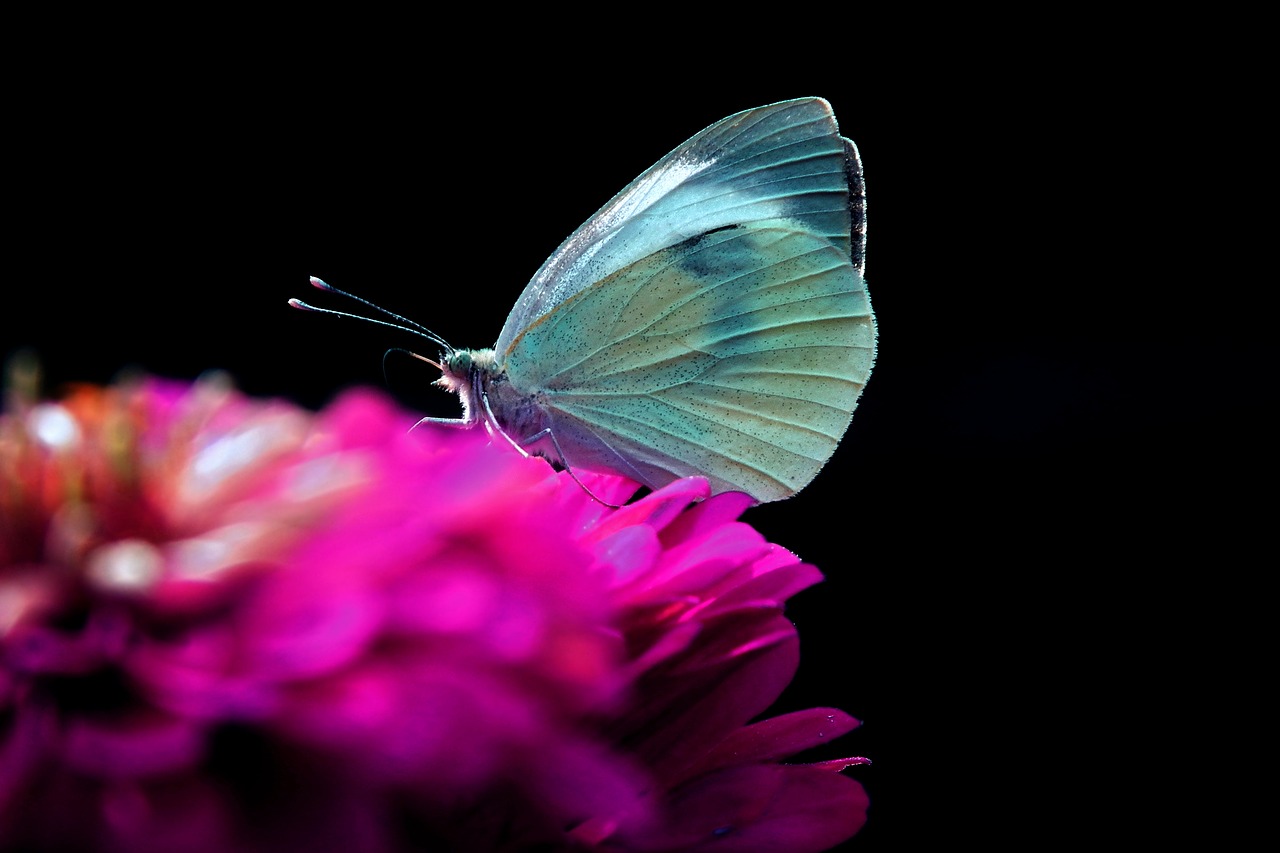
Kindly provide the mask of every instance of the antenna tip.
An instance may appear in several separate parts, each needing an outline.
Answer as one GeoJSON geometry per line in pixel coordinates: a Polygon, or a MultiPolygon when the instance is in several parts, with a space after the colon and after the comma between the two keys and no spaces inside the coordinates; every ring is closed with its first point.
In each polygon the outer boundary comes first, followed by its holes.
{"type": "Polygon", "coordinates": [[[295,298],[290,298],[288,303],[291,307],[302,310],[315,311],[316,309],[304,302],[295,298]]]}
{"type": "Polygon", "coordinates": [[[315,287],[327,291],[332,290],[328,284],[319,278],[314,276],[310,276],[310,284],[315,287]]]}

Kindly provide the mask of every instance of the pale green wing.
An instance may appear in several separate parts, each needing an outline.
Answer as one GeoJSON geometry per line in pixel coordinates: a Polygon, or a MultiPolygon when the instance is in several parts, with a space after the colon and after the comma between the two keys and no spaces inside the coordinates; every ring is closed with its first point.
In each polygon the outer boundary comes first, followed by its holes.
{"type": "Polygon", "coordinates": [[[500,353],[508,349],[519,334],[563,302],[601,280],[665,248],[725,226],[789,219],[795,228],[827,238],[861,269],[864,216],[860,166],[853,144],[840,137],[830,105],[820,98],[804,98],[747,110],[717,122],[685,142],[637,178],[573,233],[539,269],[514,305],[494,348],[500,353]]]}
{"type": "Polygon", "coordinates": [[[575,294],[520,335],[503,356],[512,387],[535,398],[552,414],[551,427],[567,465],[578,469],[626,472],[654,489],[680,477],[699,474],[709,477],[715,491],[745,491],[762,502],[788,497],[810,482],[831,455],[849,423],[874,359],[875,327],[863,280],[844,250],[826,238],[796,228],[796,223],[783,220],[722,228],[659,250],[575,294]]]}

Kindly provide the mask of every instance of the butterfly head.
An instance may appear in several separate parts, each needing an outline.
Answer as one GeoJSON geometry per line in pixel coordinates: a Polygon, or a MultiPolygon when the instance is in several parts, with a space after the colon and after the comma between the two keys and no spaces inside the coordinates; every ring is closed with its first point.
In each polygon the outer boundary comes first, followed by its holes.
{"type": "Polygon", "coordinates": [[[463,350],[450,348],[442,354],[439,363],[432,362],[441,369],[441,376],[433,383],[437,386],[457,394],[463,406],[465,423],[474,421],[477,404],[486,384],[486,380],[495,370],[495,353],[493,349],[463,350]]]}
{"type": "Polygon", "coordinates": [[[474,375],[491,371],[495,362],[493,349],[471,350],[451,350],[442,354],[439,364],[442,374],[435,384],[447,390],[457,393],[462,393],[462,389],[471,387],[474,375]]]}

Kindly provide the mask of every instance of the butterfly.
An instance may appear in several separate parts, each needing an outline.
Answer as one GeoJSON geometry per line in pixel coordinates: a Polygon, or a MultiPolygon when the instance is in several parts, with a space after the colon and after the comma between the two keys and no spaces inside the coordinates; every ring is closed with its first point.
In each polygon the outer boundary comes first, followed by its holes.
{"type": "Polygon", "coordinates": [[[541,454],[568,470],[621,474],[654,490],[688,475],[706,477],[713,493],[743,491],[760,503],[791,497],[813,480],[843,437],[874,362],[878,334],[863,277],[866,231],[862,165],[854,143],[840,136],[831,106],[820,98],[801,98],[738,112],[702,130],[644,172],[566,239],[526,284],[492,349],[457,350],[418,324],[411,324],[443,348],[438,385],[459,394],[462,419],[425,418],[423,422],[484,427],[525,453],[541,454]]]}

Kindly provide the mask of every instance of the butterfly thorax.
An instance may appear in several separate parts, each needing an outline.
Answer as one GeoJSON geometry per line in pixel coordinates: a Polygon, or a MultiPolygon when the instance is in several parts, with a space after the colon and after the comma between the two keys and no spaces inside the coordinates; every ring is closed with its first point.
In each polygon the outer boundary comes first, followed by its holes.
{"type": "Polygon", "coordinates": [[[494,349],[475,350],[455,350],[442,357],[442,375],[436,384],[458,394],[463,407],[463,420],[469,423],[484,423],[490,431],[499,430],[518,445],[549,427],[548,414],[535,397],[517,390],[510,381],[504,365],[499,365],[494,349]]]}

